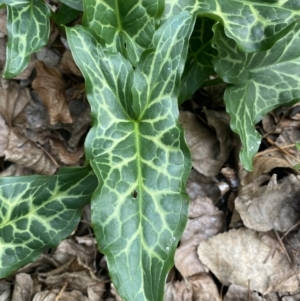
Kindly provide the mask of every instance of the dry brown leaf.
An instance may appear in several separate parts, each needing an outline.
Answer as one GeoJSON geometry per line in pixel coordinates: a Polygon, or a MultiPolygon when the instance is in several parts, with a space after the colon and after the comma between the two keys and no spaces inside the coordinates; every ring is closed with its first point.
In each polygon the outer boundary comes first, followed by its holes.
{"type": "Polygon", "coordinates": [[[3,301],[10,301],[11,299],[11,283],[8,282],[4,280],[1,280],[0,283],[0,300],[3,301]]]}
{"type": "Polygon", "coordinates": [[[4,8],[0,9],[0,38],[2,38],[7,35],[6,24],[7,16],[6,9],[2,9],[4,8]]]}
{"type": "Polygon", "coordinates": [[[300,194],[300,182],[297,177],[292,174],[288,177],[284,178],[284,182],[277,184],[276,175],[273,176],[268,185],[260,188],[252,194],[244,194],[236,198],[235,203],[235,208],[239,213],[246,227],[259,231],[268,231],[274,229],[282,232],[286,231],[298,222],[300,217],[300,202],[299,198],[300,194]]]}
{"type": "Polygon", "coordinates": [[[6,42],[7,44],[6,38],[0,38],[0,70],[2,70],[4,68],[6,60],[6,42]]]}
{"type": "Polygon", "coordinates": [[[2,115],[0,113],[0,157],[3,157],[8,144],[9,134],[10,130],[7,125],[2,115]]]}
{"type": "Polygon", "coordinates": [[[190,112],[184,111],[180,111],[180,122],[185,131],[185,136],[187,144],[188,145],[192,155],[192,165],[199,173],[203,174],[208,177],[215,176],[219,173],[221,166],[224,164],[223,157],[220,153],[220,146],[215,134],[212,130],[198,122],[196,116],[190,112]],[[220,156],[222,160],[219,160],[220,156]]]}
{"type": "Polygon", "coordinates": [[[221,301],[217,287],[214,280],[212,278],[208,273],[202,273],[194,276],[189,279],[190,280],[193,293],[193,301],[221,301]]]}
{"type": "Polygon", "coordinates": [[[299,283],[294,271],[289,261],[277,240],[268,237],[266,244],[264,238],[259,233],[253,230],[244,228],[234,229],[226,233],[219,234],[206,241],[201,242],[198,249],[198,254],[200,259],[214,274],[224,285],[236,284],[259,292],[263,294],[280,291],[295,291],[299,283]]]}
{"type": "Polygon", "coordinates": [[[58,51],[53,51],[53,50],[47,47],[42,47],[36,54],[37,60],[41,61],[48,67],[54,67],[58,64],[61,59],[61,55],[56,52],[58,51]]]}
{"type": "Polygon", "coordinates": [[[12,297],[12,301],[30,301],[33,291],[33,280],[32,280],[30,275],[23,273],[19,273],[21,274],[17,274],[15,278],[15,283],[12,297]]]}
{"type": "Polygon", "coordinates": [[[83,295],[82,294],[81,292],[74,290],[70,292],[63,291],[63,292],[57,289],[50,290],[52,291],[47,290],[37,293],[34,297],[32,301],[58,301],[56,300],[63,301],[89,301],[89,299],[83,295]],[[59,299],[56,298],[60,295],[59,299]]]}
{"type": "Polygon", "coordinates": [[[250,291],[248,290],[250,289],[246,288],[236,285],[232,284],[233,285],[230,285],[228,290],[224,298],[224,301],[250,301],[248,300],[255,301],[264,301],[264,298],[260,296],[259,295],[258,293],[250,291]]]}
{"type": "Polygon", "coordinates": [[[208,272],[207,268],[200,262],[197,253],[197,247],[201,241],[213,236],[220,232],[223,227],[223,212],[219,211],[217,207],[215,207],[209,198],[198,197],[191,201],[189,216],[188,222],[180,242],[180,246],[176,249],[175,256],[175,265],[177,269],[182,275],[184,277],[188,277],[197,273],[208,272]]]}
{"type": "Polygon", "coordinates": [[[72,54],[70,50],[67,50],[63,55],[62,59],[60,63],[59,69],[60,69],[62,73],[71,74],[73,74],[82,77],[82,73],[81,72],[77,66],[73,58],[72,54]]]}
{"type": "Polygon", "coordinates": [[[69,262],[72,257],[77,256],[85,266],[89,267],[91,270],[95,270],[95,259],[97,251],[96,246],[95,244],[91,245],[83,245],[75,242],[71,239],[67,239],[62,241],[56,249],[54,254],[52,258],[61,263],[65,263],[69,262]]]}
{"type": "Polygon", "coordinates": [[[26,122],[25,109],[29,103],[31,98],[28,88],[23,88],[16,82],[12,80],[7,80],[1,79],[0,96],[0,113],[4,118],[9,127],[14,126],[24,126],[26,122]]]}
{"type": "Polygon", "coordinates": [[[30,175],[34,174],[33,173],[33,171],[29,169],[16,164],[12,164],[0,173],[0,177],[21,176],[30,175]]]}
{"type": "Polygon", "coordinates": [[[261,175],[270,172],[272,169],[277,168],[293,168],[293,167],[286,159],[282,157],[280,153],[277,151],[271,156],[265,155],[267,156],[260,156],[259,154],[254,158],[253,165],[253,172],[249,172],[244,178],[241,183],[242,185],[246,185],[250,183],[261,175]],[[278,154],[278,156],[275,155],[278,154]]]}
{"type": "Polygon", "coordinates": [[[188,281],[180,281],[175,282],[169,282],[166,284],[164,297],[164,301],[193,301],[192,296],[193,298],[193,294],[192,290],[191,285],[188,281]]]}
{"type": "Polygon", "coordinates": [[[69,166],[80,165],[80,160],[84,155],[84,151],[83,147],[78,148],[76,152],[73,153],[68,151],[63,141],[50,139],[51,151],[51,155],[60,162],[65,165],[71,165],[69,166]]]}
{"type": "Polygon", "coordinates": [[[7,147],[4,153],[6,161],[7,160],[23,166],[34,170],[38,173],[42,174],[51,175],[56,172],[57,167],[45,152],[33,142],[24,137],[17,128],[12,128],[9,135],[9,139],[7,147]]]}
{"type": "Polygon", "coordinates": [[[191,200],[199,196],[200,197],[207,197],[209,198],[215,203],[219,200],[221,196],[221,192],[220,190],[216,179],[211,177],[207,177],[199,173],[195,170],[192,170],[189,176],[186,187],[186,190],[191,200]]]}
{"type": "Polygon", "coordinates": [[[66,85],[63,79],[61,73],[57,69],[53,68],[48,68],[42,61],[36,62],[37,75],[36,79],[33,81],[32,86],[41,98],[48,110],[50,118],[50,124],[54,125],[55,124],[60,121],[63,123],[72,123],[73,120],[71,116],[67,100],[65,91],[66,85]]]}

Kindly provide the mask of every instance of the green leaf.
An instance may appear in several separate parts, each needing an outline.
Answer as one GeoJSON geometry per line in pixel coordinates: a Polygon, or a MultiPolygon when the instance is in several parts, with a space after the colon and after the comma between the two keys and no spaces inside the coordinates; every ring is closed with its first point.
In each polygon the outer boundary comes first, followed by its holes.
{"type": "Polygon", "coordinates": [[[85,0],[84,5],[85,5],[83,21],[83,24],[93,30],[97,36],[99,36],[105,41],[107,49],[112,52],[121,52],[125,57],[129,59],[132,64],[136,65],[140,58],[142,52],[151,46],[152,38],[157,26],[158,21],[163,11],[164,5],[164,0],[131,0],[121,1],[99,0],[85,0]]]}
{"type": "Polygon", "coordinates": [[[81,13],[81,12],[70,7],[66,5],[62,4],[61,4],[57,12],[54,14],[52,16],[53,21],[59,25],[65,25],[71,22],[77,18],[78,18],[81,13]]]}
{"type": "Polygon", "coordinates": [[[58,1],[70,7],[71,8],[72,8],[79,11],[83,11],[83,0],[60,0],[58,1]]]}
{"type": "Polygon", "coordinates": [[[300,18],[300,1],[290,0],[281,1],[279,0],[264,0],[256,1],[252,0],[248,1],[240,0],[166,0],[166,7],[163,16],[163,20],[167,20],[171,16],[176,14],[183,10],[189,11],[190,13],[194,13],[200,16],[209,17],[219,21],[224,25],[226,35],[238,42],[239,48],[247,52],[252,52],[266,50],[270,48],[278,38],[282,37],[282,29],[296,20],[300,18]]]}
{"type": "Polygon", "coordinates": [[[39,176],[9,177],[0,178],[0,278],[5,277],[20,267],[28,263],[33,261],[42,253],[45,248],[51,248],[57,245],[72,232],[80,220],[81,213],[84,206],[89,203],[91,195],[97,185],[97,179],[89,166],[82,168],[63,168],[57,175],[51,176],[39,176]]]}
{"type": "Polygon", "coordinates": [[[213,36],[212,26],[215,22],[212,20],[205,18],[198,18],[195,25],[189,44],[189,50],[187,60],[185,66],[184,72],[181,79],[181,83],[179,95],[179,104],[183,103],[186,100],[192,96],[201,86],[204,81],[214,72],[213,67],[212,60],[216,55],[217,53],[215,49],[211,47],[211,40],[213,36]]]}
{"type": "Polygon", "coordinates": [[[139,301],[152,300],[159,301],[163,299],[166,276],[173,264],[173,258],[176,247],[185,226],[187,218],[188,204],[185,186],[187,175],[190,171],[190,155],[183,138],[183,133],[178,121],[177,93],[185,59],[187,54],[187,43],[195,22],[189,13],[184,12],[174,18],[170,18],[153,36],[153,48],[144,52],[135,70],[121,54],[112,54],[103,49],[93,36],[91,32],[82,27],[68,28],[67,33],[68,41],[74,58],[85,78],[88,99],[91,105],[94,124],[86,140],[86,154],[101,184],[92,196],[92,220],[99,248],[107,257],[109,270],[113,281],[122,299],[139,301]]]}
{"type": "Polygon", "coordinates": [[[220,25],[215,26],[215,32],[214,43],[219,53],[219,57],[215,62],[215,70],[224,81],[234,84],[226,89],[224,98],[227,110],[231,117],[231,127],[234,132],[238,133],[242,141],[243,148],[240,154],[240,158],[244,166],[248,170],[252,170],[252,160],[258,149],[260,144],[260,136],[255,129],[255,124],[259,122],[265,114],[282,105],[287,104],[300,97],[300,57],[299,53],[300,37],[300,22],[296,22],[285,29],[285,34],[282,38],[278,40],[270,50],[251,54],[247,54],[241,51],[235,41],[229,38],[225,35],[223,27],[220,25]]]}
{"type": "Polygon", "coordinates": [[[0,0],[0,4],[3,3],[8,4],[7,9],[7,33],[8,37],[6,57],[6,63],[4,73],[4,78],[10,78],[14,77],[24,70],[29,62],[31,54],[37,51],[47,43],[50,30],[50,24],[49,20],[50,10],[44,1],[40,0],[16,1],[8,1],[0,0]]]}

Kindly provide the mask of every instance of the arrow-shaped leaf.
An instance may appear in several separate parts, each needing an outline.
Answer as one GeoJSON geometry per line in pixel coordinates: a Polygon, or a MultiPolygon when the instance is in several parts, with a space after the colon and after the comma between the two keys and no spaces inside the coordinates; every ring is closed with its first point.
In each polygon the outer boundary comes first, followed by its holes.
{"type": "Polygon", "coordinates": [[[194,13],[200,16],[209,17],[219,21],[224,25],[226,35],[238,42],[239,48],[247,52],[252,52],[269,49],[277,39],[283,36],[282,29],[296,20],[300,18],[300,1],[290,0],[280,1],[276,0],[272,1],[268,0],[253,1],[235,0],[166,0],[166,7],[163,16],[163,20],[167,20],[170,16],[175,15],[184,10],[194,13]]]}
{"type": "Polygon", "coordinates": [[[38,0],[0,0],[0,4],[7,4],[7,33],[8,37],[6,59],[6,63],[4,73],[4,77],[11,78],[17,75],[25,69],[30,59],[31,54],[37,51],[47,43],[49,35],[50,27],[49,17],[50,11],[47,5],[44,1],[38,0]]]}
{"type": "Polygon", "coordinates": [[[85,8],[84,13],[83,24],[93,30],[97,36],[101,37],[105,42],[107,49],[113,52],[120,52],[135,65],[139,61],[141,53],[146,49],[150,47],[152,41],[152,37],[156,29],[158,21],[164,9],[164,0],[128,0],[124,1],[98,0],[85,0],[84,3],[85,8]]]}
{"type": "Polygon", "coordinates": [[[86,154],[101,183],[92,198],[92,220],[97,239],[99,250],[107,256],[109,270],[113,281],[123,299],[128,301],[163,300],[165,278],[172,265],[174,252],[185,225],[188,207],[187,197],[185,191],[185,182],[190,169],[189,153],[182,136],[182,131],[178,123],[178,111],[176,94],[179,86],[179,81],[187,51],[187,43],[193,27],[193,18],[185,11],[174,18],[170,18],[153,36],[153,48],[145,51],[142,55],[139,63],[134,70],[130,63],[119,54],[111,54],[103,49],[91,32],[81,26],[67,29],[68,40],[75,60],[85,77],[88,98],[91,105],[94,124],[86,139],[86,154]]]}
{"type": "Polygon", "coordinates": [[[215,62],[215,69],[225,82],[234,84],[227,88],[225,94],[225,98],[226,108],[231,117],[231,126],[232,130],[239,134],[244,148],[242,150],[240,154],[241,161],[246,169],[252,170],[252,160],[257,151],[260,144],[260,136],[255,129],[254,125],[261,120],[266,113],[281,105],[289,103],[300,96],[300,22],[296,22],[285,29],[285,33],[283,37],[277,41],[270,50],[251,54],[247,54],[239,50],[238,46],[235,41],[229,38],[225,35],[223,27],[219,25],[215,27],[215,31],[214,44],[220,54],[215,62]]]}
{"type": "Polygon", "coordinates": [[[210,19],[200,17],[197,20],[192,34],[189,43],[189,48],[188,55],[183,74],[181,79],[181,83],[179,95],[179,105],[193,95],[201,86],[204,81],[214,72],[213,67],[212,60],[216,55],[216,51],[211,45],[211,40],[213,36],[212,26],[215,22],[210,19]]]}
{"type": "Polygon", "coordinates": [[[57,175],[51,176],[39,176],[9,177],[0,178],[0,278],[7,276],[18,268],[28,263],[33,261],[42,253],[45,248],[50,248],[57,245],[72,232],[80,220],[81,213],[84,206],[89,203],[91,195],[97,186],[97,179],[89,166],[84,168],[63,168],[57,175]]]}
{"type": "Polygon", "coordinates": [[[58,1],[70,7],[71,8],[72,8],[79,11],[83,11],[83,0],[60,0],[58,1]]]}

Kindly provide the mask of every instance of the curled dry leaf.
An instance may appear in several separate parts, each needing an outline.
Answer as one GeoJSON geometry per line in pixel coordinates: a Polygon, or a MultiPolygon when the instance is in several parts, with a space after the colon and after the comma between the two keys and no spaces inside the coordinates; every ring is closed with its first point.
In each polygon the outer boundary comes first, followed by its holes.
{"type": "Polygon", "coordinates": [[[42,174],[51,175],[55,173],[57,167],[46,153],[39,147],[33,142],[24,137],[17,128],[12,128],[9,135],[7,148],[4,152],[5,158],[7,160],[23,166],[34,170],[38,173],[42,174]]]}
{"type": "Polygon", "coordinates": [[[241,184],[246,185],[250,183],[261,175],[270,172],[272,169],[277,168],[293,168],[293,166],[284,158],[282,156],[278,151],[275,151],[272,156],[260,156],[259,154],[254,158],[253,165],[253,172],[251,172],[247,173],[245,177],[243,179],[241,184]]]}
{"type": "Polygon", "coordinates": [[[178,281],[176,282],[169,282],[166,284],[164,297],[164,301],[192,301],[193,294],[191,284],[187,281],[178,281]]]}
{"type": "Polygon", "coordinates": [[[3,301],[10,301],[11,299],[11,283],[8,282],[4,280],[3,280],[1,281],[0,282],[0,300],[3,301]]]}
{"type": "Polygon", "coordinates": [[[292,174],[288,177],[284,178],[282,183],[278,184],[274,174],[268,185],[260,188],[253,194],[244,194],[236,198],[235,203],[235,208],[239,213],[246,227],[259,231],[267,231],[274,229],[283,232],[288,230],[299,221],[300,215],[300,182],[298,178],[292,174]]]}
{"type": "Polygon", "coordinates": [[[228,290],[224,298],[224,301],[249,301],[249,295],[251,301],[264,301],[264,298],[260,296],[259,295],[258,293],[250,291],[248,290],[250,289],[246,288],[236,285],[232,284],[233,285],[230,285],[228,290]]]}
{"type": "Polygon", "coordinates": [[[52,291],[47,290],[37,293],[34,297],[32,301],[55,301],[59,300],[68,301],[88,301],[90,300],[86,297],[80,292],[75,290],[70,292],[62,291],[61,291],[57,289],[50,290],[52,291]]]}
{"type": "Polygon", "coordinates": [[[62,59],[60,63],[59,69],[60,69],[62,73],[71,74],[73,74],[82,77],[82,73],[81,72],[75,63],[75,62],[72,55],[70,50],[67,50],[63,55],[62,59]]]}
{"type": "Polygon", "coordinates": [[[253,230],[244,228],[234,229],[226,233],[219,234],[206,241],[201,242],[198,249],[198,254],[200,259],[214,274],[220,281],[224,285],[236,284],[259,292],[263,294],[280,291],[295,291],[298,287],[298,279],[289,261],[277,240],[270,237],[263,239],[267,234],[262,236],[257,232],[253,230]]]}
{"type": "Polygon", "coordinates": [[[0,113],[0,157],[3,157],[8,144],[8,139],[10,130],[7,125],[2,115],[0,113]]]}
{"type": "Polygon", "coordinates": [[[185,111],[180,113],[180,122],[183,127],[185,131],[185,135],[186,141],[189,147],[192,154],[192,164],[195,169],[200,173],[210,177],[215,176],[219,173],[221,167],[224,163],[227,158],[224,161],[225,155],[219,151],[221,151],[219,142],[214,131],[205,126],[198,122],[196,116],[189,112],[185,111]]]}
{"type": "Polygon", "coordinates": [[[0,113],[4,118],[8,126],[22,126],[26,123],[25,108],[29,103],[31,98],[28,88],[23,88],[16,82],[12,80],[7,80],[1,79],[0,96],[0,113]]]}
{"type": "Polygon", "coordinates": [[[55,125],[59,120],[63,123],[72,123],[72,119],[69,108],[66,96],[65,90],[66,86],[61,74],[57,69],[53,68],[49,68],[42,62],[40,61],[36,63],[37,75],[36,79],[33,81],[32,86],[38,94],[47,108],[49,113],[50,119],[50,124],[55,125]]]}
{"type": "Polygon", "coordinates": [[[200,262],[197,253],[197,247],[201,241],[206,240],[206,239],[215,235],[221,231],[223,227],[223,212],[219,211],[213,204],[210,198],[199,197],[192,200],[191,202],[188,222],[180,242],[180,246],[176,249],[175,256],[175,265],[184,278],[202,272],[208,272],[207,268],[200,262]]]}
{"type": "Polygon", "coordinates": [[[32,280],[30,275],[29,274],[21,273],[19,274],[17,274],[15,278],[15,283],[13,292],[12,301],[18,301],[22,300],[23,301],[30,301],[33,291],[33,280],[32,280]]]}

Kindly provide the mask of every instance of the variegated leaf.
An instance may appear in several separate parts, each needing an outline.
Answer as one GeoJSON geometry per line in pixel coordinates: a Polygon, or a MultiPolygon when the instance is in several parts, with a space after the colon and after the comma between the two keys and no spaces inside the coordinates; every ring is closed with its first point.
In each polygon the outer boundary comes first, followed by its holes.
{"type": "Polygon", "coordinates": [[[28,263],[33,261],[42,253],[45,248],[51,248],[57,245],[72,232],[80,220],[81,214],[83,207],[89,203],[92,193],[97,185],[97,179],[89,166],[82,168],[63,168],[57,175],[51,176],[40,176],[8,177],[0,178],[0,278],[5,277],[20,267],[28,263]]]}
{"type": "Polygon", "coordinates": [[[97,36],[101,37],[105,42],[107,49],[113,52],[119,51],[135,65],[139,61],[141,53],[146,49],[150,47],[152,41],[152,37],[156,29],[160,17],[163,11],[164,5],[164,0],[128,0],[124,1],[96,0],[85,0],[84,4],[85,6],[83,24],[93,30],[97,36]]]}
{"type": "Polygon", "coordinates": [[[226,35],[235,40],[238,44],[240,48],[246,52],[251,52],[269,49],[273,45],[276,40],[282,36],[281,30],[296,20],[300,18],[300,1],[290,0],[266,0],[256,1],[252,0],[248,1],[240,0],[166,0],[166,8],[163,16],[163,20],[167,20],[170,16],[174,15],[183,10],[187,10],[200,16],[209,17],[219,21],[224,25],[226,35]]]}
{"type": "Polygon", "coordinates": [[[7,4],[7,31],[8,37],[6,59],[6,63],[4,73],[4,77],[11,78],[17,75],[25,69],[30,59],[31,54],[37,51],[47,43],[49,35],[50,27],[49,17],[50,11],[46,3],[41,0],[10,0],[12,1],[4,0],[0,0],[0,4],[7,4]]]}
{"type": "Polygon", "coordinates": [[[242,141],[243,148],[240,154],[241,161],[246,169],[252,170],[252,160],[259,147],[261,137],[255,129],[255,124],[261,120],[266,113],[282,105],[287,104],[300,97],[300,22],[298,21],[286,28],[283,37],[276,42],[270,50],[252,54],[248,54],[241,51],[235,41],[227,37],[221,24],[215,27],[215,31],[214,44],[220,54],[215,62],[215,70],[224,81],[233,84],[226,89],[225,96],[226,108],[231,117],[231,127],[234,132],[238,133],[242,141]]]}
{"type": "Polygon", "coordinates": [[[178,121],[177,92],[187,50],[187,44],[194,22],[190,14],[184,12],[168,20],[153,36],[153,48],[145,51],[135,69],[121,54],[112,54],[102,48],[90,31],[82,27],[71,28],[66,31],[73,55],[85,78],[88,99],[91,105],[94,124],[88,135],[85,147],[87,157],[99,178],[100,184],[92,198],[92,220],[99,248],[106,256],[111,277],[123,300],[150,301],[159,301],[163,299],[164,285],[167,274],[173,264],[173,256],[186,222],[188,205],[185,189],[185,182],[190,169],[190,158],[178,121]]]}

